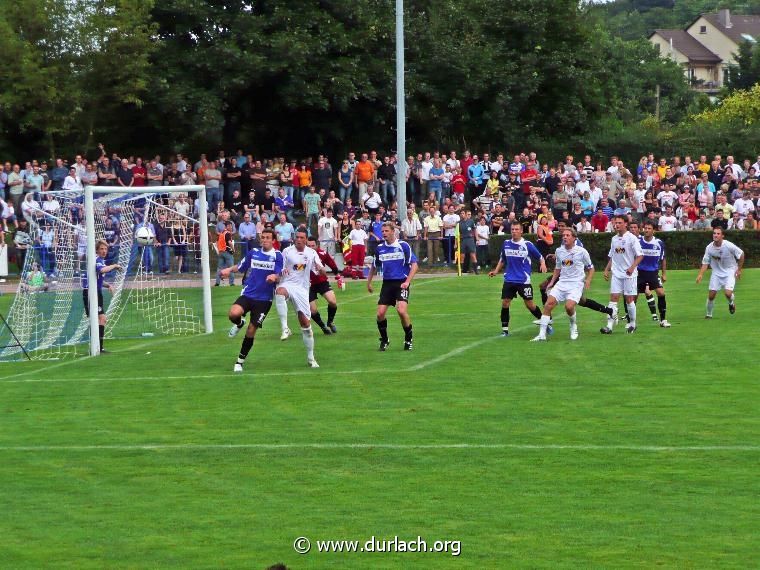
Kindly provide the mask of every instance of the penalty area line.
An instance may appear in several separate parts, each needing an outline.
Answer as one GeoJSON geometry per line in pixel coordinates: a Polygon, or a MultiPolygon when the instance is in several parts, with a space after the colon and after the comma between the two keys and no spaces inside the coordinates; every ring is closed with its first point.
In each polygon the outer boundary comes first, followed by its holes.
{"type": "Polygon", "coordinates": [[[411,451],[430,450],[501,450],[532,451],[625,451],[645,453],[668,452],[678,453],[701,452],[760,452],[760,445],[640,445],[622,444],[618,445],[576,444],[521,444],[495,443],[491,444],[465,443],[399,444],[387,443],[324,443],[225,443],[145,444],[60,445],[1,445],[0,451],[17,452],[78,451],[138,451],[187,450],[192,451],[213,450],[281,450],[285,449],[304,450],[407,450],[411,451]]]}

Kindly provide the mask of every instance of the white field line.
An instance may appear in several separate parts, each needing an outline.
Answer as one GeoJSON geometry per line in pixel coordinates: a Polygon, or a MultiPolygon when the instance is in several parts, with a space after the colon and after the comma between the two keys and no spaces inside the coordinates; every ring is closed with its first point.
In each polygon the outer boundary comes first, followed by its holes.
{"type": "Polygon", "coordinates": [[[411,444],[376,443],[263,443],[215,444],[211,443],[159,444],[113,444],[91,445],[0,445],[0,451],[36,452],[55,451],[116,451],[187,450],[192,451],[213,450],[281,450],[285,449],[302,450],[406,450],[410,451],[429,450],[486,450],[559,451],[626,451],[646,453],[659,452],[747,452],[751,453],[760,452],[760,445],[642,445],[622,444],[618,445],[574,444],[519,444],[497,443],[489,444],[467,443],[411,444]]]}
{"type": "Polygon", "coordinates": [[[214,374],[196,375],[166,376],[105,377],[59,378],[28,378],[0,381],[0,385],[8,383],[55,383],[78,382],[120,382],[137,381],[152,382],[182,380],[209,379],[254,379],[264,377],[280,377],[299,376],[304,377],[310,374],[319,374],[320,372],[331,375],[358,375],[387,373],[387,369],[371,369],[340,371],[335,371],[327,369],[312,369],[306,366],[304,361],[304,366],[302,370],[293,370],[278,372],[252,372],[237,374],[227,371],[214,374]]]}

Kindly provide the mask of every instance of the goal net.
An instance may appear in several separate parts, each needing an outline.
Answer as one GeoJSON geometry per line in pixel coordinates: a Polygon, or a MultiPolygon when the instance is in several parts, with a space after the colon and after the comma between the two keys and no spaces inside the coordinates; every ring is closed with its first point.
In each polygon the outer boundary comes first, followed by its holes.
{"type": "Polygon", "coordinates": [[[28,217],[33,245],[28,250],[15,297],[6,316],[6,323],[0,323],[0,360],[31,359],[51,359],[95,353],[91,332],[97,330],[97,313],[88,318],[86,307],[89,301],[83,286],[84,282],[95,283],[94,261],[88,277],[88,246],[103,239],[108,245],[106,265],[116,264],[122,267],[104,275],[103,298],[107,321],[104,338],[110,340],[176,335],[192,335],[210,332],[210,314],[205,317],[206,297],[210,298],[207,239],[205,217],[205,196],[201,196],[204,212],[189,199],[178,197],[178,191],[194,190],[203,194],[203,187],[158,187],[115,192],[111,189],[94,188],[91,212],[84,192],[59,192],[53,197],[59,206],[31,211],[28,217]],[[148,245],[140,245],[135,237],[145,227],[156,238],[148,245]],[[94,228],[92,237],[87,226],[94,228]]]}

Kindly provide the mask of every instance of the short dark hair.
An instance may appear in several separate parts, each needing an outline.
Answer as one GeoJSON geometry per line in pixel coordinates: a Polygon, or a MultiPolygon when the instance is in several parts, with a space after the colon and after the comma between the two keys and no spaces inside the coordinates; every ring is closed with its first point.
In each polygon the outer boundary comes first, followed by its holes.
{"type": "Polygon", "coordinates": [[[267,234],[271,235],[274,240],[275,233],[274,230],[269,228],[265,228],[259,233],[262,235],[267,234]]]}

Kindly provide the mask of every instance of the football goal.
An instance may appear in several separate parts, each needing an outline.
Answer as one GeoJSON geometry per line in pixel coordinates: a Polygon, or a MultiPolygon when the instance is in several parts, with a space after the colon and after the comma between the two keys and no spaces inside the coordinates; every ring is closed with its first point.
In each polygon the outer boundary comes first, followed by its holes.
{"type": "Polygon", "coordinates": [[[172,335],[192,335],[213,332],[212,321],[206,196],[204,186],[184,186],[132,188],[88,186],[81,192],[53,192],[43,207],[28,211],[32,244],[27,251],[16,293],[5,320],[0,322],[0,360],[30,359],[50,359],[89,354],[94,356],[100,353],[99,311],[106,315],[104,339],[148,338],[172,335]],[[97,283],[101,278],[102,304],[98,300],[98,287],[86,285],[97,283]],[[112,270],[99,276],[97,267],[112,266],[112,270]],[[98,258],[98,244],[103,257],[98,258]]]}

